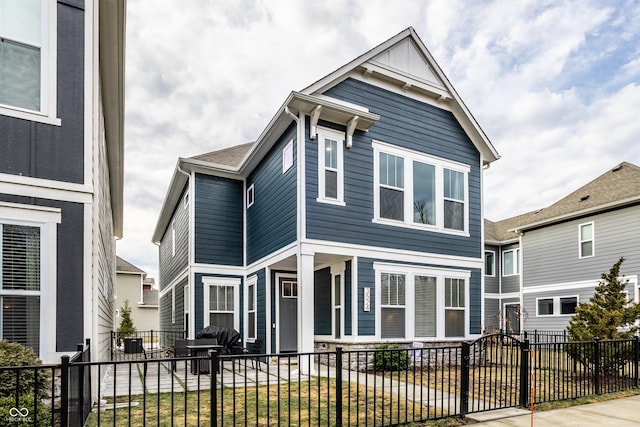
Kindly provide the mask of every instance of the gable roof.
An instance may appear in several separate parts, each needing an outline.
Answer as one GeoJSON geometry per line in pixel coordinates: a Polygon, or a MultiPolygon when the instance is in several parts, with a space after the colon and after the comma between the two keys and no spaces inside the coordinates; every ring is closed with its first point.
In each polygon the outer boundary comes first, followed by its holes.
{"type": "Polygon", "coordinates": [[[491,243],[500,242],[504,243],[517,238],[518,233],[583,216],[640,203],[640,167],[628,162],[622,162],[593,180],[548,207],[497,222],[485,220],[485,243],[491,243]]]}
{"type": "Polygon", "coordinates": [[[116,256],[116,273],[135,274],[140,274],[146,276],[147,273],[130,263],[118,256],[116,256]]]}
{"type": "Polygon", "coordinates": [[[449,80],[413,28],[409,27],[396,35],[307,87],[301,92],[307,94],[321,94],[350,76],[367,79],[375,78],[396,86],[404,92],[411,93],[430,99],[443,107],[450,109],[480,153],[484,164],[488,164],[500,158],[500,156],[449,80]]]}
{"type": "Polygon", "coordinates": [[[152,238],[153,243],[159,244],[168,225],[172,214],[187,183],[189,172],[197,172],[238,179],[246,177],[293,122],[303,115],[312,117],[311,129],[315,128],[312,120],[323,119],[353,129],[366,131],[380,119],[379,115],[369,112],[367,108],[337,100],[322,93],[355,73],[362,73],[381,82],[399,84],[402,91],[432,102],[452,112],[480,153],[483,163],[488,164],[500,157],[449,81],[413,29],[410,27],[299,92],[293,90],[255,142],[186,158],[179,158],[170,183],[152,238]]]}

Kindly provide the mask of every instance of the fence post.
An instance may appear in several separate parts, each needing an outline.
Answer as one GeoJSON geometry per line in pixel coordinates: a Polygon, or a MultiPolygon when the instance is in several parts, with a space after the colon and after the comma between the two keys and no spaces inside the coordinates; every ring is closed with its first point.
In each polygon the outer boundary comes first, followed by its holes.
{"type": "Polygon", "coordinates": [[[461,393],[460,414],[463,419],[468,412],[469,395],[470,355],[470,344],[466,342],[462,342],[461,355],[461,360],[462,364],[461,369],[461,393]]]}
{"type": "Polygon", "coordinates": [[[601,370],[600,349],[601,351],[600,345],[600,341],[599,337],[594,337],[593,342],[594,340],[594,378],[595,394],[600,396],[601,392],[601,370]]]}
{"type": "Polygon", "coordinates": [[[217,401],[217,381],[218,365],[219,361],[218,359],[218,355],[216,351],[211,350],[209,351],[210,363],[210,377],[211,381],[210,388],[210,396],[211,420],[210,425],[213,427],[217,427],[217,418],[218,414],[217,401]]]}
{"type": "Polygon", "coordinates": [[[341,346],[337,346],[336,349],[336,426],[341,427],[343,424],[343,410],[342,399],[343,395],[342,390],[342,363],[343,349],[341,346]]]}
{"type": "Polygon", "coordinates": [[[155,349],[153,337],[153,331],[151,328],[150,333],[150,347],[151,349],[155,349]]]}
{"type": "Polygon", "coordinates": [[[637,389],[640,385],[639,371],[640,355],[640,338],[636,335],[635,337],[634,335],[633,348],[634,371],[634,385],[637,389]]]}
{"type": "Polygon", "coordinates": [[[69,359],[70,359],[68,355],[63,355],[61,358],[62,363],[61,366],[61,398],[60,415],[61,427],[68,427],[68,422],[69,386],[68,382],[69,380],[69,359]]]}
{"type": "Polygon", "coordinates": [[[530,343],[528,339],[519,344],[521,350],[520,355],[520,379],[519,402],[520,407],[529,407],[530,402],[530,398],[536,398],[533,396],[529,396],[530,386],[530,371],[529,367],[530,357],[530,343]]]}

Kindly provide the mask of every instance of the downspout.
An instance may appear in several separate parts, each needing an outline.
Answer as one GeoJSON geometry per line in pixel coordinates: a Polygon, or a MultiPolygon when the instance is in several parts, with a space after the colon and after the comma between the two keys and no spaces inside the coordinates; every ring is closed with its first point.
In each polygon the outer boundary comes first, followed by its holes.
{"type": "MultiPolygon", "coordinates": [[[[189,318],[189,325],[182,325],[184,330],[186,327],[187,338],[191,337],[190,333],[192,329],[191,324],[195,325],[195,298],[191,295],[195,295],[195,283],[192,287],[191,278],[191,270],[192,256],[191,243],[194,230],[192,226],[193,215],[192,214],[195,203],[195,196],[191,190],[191,174],[184,170],[180,166],[180,159],[176,166],[176,170],[187,177],[188,189],[188,193],[190,200],[188,211],[188,269],[187,286],[189,286],[189,291],[188,312],[190,313],[189,318]]],[[[184,322],[184,309],[185,301],[183,301],[183,308],[182,317],[184,322]]],[[[173,290],[175,296],[175,289],[174,291],[173,290]]]]}

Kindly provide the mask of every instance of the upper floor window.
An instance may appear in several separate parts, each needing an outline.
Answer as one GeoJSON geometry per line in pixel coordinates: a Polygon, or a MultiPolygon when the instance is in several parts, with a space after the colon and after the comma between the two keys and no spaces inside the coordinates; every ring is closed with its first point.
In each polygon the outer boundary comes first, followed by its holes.
{"type": "Polygon", "coordinates": [[[594,255],[594,222],[579,225],[579,257],[581,258],[590,257],[594,255]]]}
{"type": "Polygon", "coordinates": [[[251,207],[254,204],[255,200],[255,189],[254,184],[251,184],[247,190],[246,200],[247,208],[251,207]]]}
{"type": "Polygon", "coordinates": [[[488,276],[495,276],[495,253],[491,251],[485,251],[485,275],[488,276]]]}
{"type": "Polygon", "coordinates": [[[318,132],[318,201],[339,204],[344,204],[344,179],[343,156],[344,135],[336,131],[321,128],[318,132]]]}
{"type": "Polygon", "coordinates": [[[282,170],[283,174],[289,170],[293,165],[293,140],[290,140],[285,146],[282,151],[282,170]]]}
{"type": "Polygon", "coordinates": [[[49,0],[0,0],[0,73],[0,113],[22,118],[26,118],[59,124],[59,120],[55,118],[55,95],[56,83],[55,62],[56,42],[55,37],[56,3],[49,0]],[[42,116],[49,116],[52,121],[42,116]]]}
{"type": "Polygon", "coordinates": [[[468,175],[470,168],[466,165],[458,164],[450,161],[403,149],[374,141],[374,180],[375,184],[374,195],[374,221],[419,228],[429,228],[441,231],[468,232],[468,175]]]}
{"type": "Polygon", "coordinates": [[[519,274],[519,259],[520,249],[512,249],[514,250],[503,251],[503,276],[515,275],[519,274]]]}

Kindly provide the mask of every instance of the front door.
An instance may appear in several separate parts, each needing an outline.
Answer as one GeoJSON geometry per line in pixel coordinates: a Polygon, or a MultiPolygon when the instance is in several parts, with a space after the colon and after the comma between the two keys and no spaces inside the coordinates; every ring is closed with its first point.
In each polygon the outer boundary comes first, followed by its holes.
{"type": "Polygon", "coordinates": [[[280,352],[296,352],[298,349],[297,334],[297,303],[298,293],[297,280],[294,278],[280,278],[279,285],[279,328],[280,352]]]}
{"type": "Polygon", "coordinates": [[[520,304],[505,304],[505,333],[510,334],[520,334],[520,304]]]}

